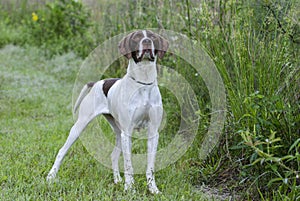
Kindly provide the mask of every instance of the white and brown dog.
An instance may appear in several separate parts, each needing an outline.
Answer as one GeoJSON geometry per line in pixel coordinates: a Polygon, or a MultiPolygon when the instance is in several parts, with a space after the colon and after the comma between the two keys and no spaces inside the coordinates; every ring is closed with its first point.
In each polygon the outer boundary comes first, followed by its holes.
{"type": "Polygon", "coordinates": [[[121,153],[123,151],[124,163],[125,190],[131,189],[134,182],[131,158],[131,138],[133,129],[147,126],[148,130],[148,137],[147,150],[148,154],[146,175],[149,189],[151,193],[160,193],[156,185],[154,175],[154,165],[158,142],[159,137],[158,130],[162,120],[163,110],[161,95],[157,83],[157,69],[156,64],[157,58],[162,58],[168,49],[168,42],[159,35],[148,30],[140,30],[132,33],[123,38],[119,44],[119,50],[129,61],[126,75],[121,79],[108,79],[99,81],[95,83],[89,83],[84,86],[78,98],[74,108],[74,112],[79,108],[78,118],[76,122],[73,126],[65,143],[59,151],[53,166],[47,177],[48,181],[53,179],[56,175],[63,159],[71,145],[77,140],[80,134],[92,119],[101,114],[103,114],[110,124],[116,134],[116,145],[111,155],[114,180],[115,183],[122,181],[119,171],[118,161],[121,153]]]}

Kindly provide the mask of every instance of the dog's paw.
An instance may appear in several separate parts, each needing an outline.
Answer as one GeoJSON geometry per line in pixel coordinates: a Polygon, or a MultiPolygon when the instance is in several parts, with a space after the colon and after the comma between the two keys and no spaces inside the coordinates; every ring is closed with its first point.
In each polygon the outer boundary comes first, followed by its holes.
{"type": "Polygon", "coordinates": [[[118,178],[114,178],[114,184],[118,184],[122,182],[122,178],[120,177],[118,178]]]}
{"type": "Polygon", "coordinates": [[[53,172],[49,172],[49,173],[46,178],[47,182],[52,183],[55,179],[56,178],[56,174],[53,172]]]}
{"type": "Polygon", "coordinates": [[[160,194],[161,193],[157,187],[156,186],[154,187],[149,187],[149,190],[151,194],[160,194]]]}
{"type": "Polygon", "coordinates": [[[134,187],[134,183],[125,183],[124,187],[124,191],[129,192],[134,194],[135,192],[136,194],[136,189],[134,187]]]}
{"type": "Polygon", "coordinates": [[[150,192],[150,193],[155,194],[160,194],[161,193],[157,187],[155,182],[154,179],[152,181],[148,183],[148,188],[150,192]]]}
{"type": "Polygon", "coordinates": [[[128,193],[131,194],[135,194],[136,192],[136,188],[132,186],[130,187],[125,187],[124,189],[124,193],[125,191],[127,195],[128,193]]]}
{"type": "Polygon", "coordinates": [[[122,179],[119,173],[120,172],[116,172],[116,174],[114,171],[114,183],[117,184],[122,182],[122,179]]]}

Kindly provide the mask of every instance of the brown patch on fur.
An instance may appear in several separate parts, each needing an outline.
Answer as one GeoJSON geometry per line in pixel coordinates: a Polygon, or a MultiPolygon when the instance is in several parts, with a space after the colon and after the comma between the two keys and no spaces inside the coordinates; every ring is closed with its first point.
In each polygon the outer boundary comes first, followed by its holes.
{"type": "Polygon", "coordinates": [[[154,44],[155,48],[155,50],[159,58],[162,59],[164,56],[169,47],[169,44],[167,40],[158,34],[148,30],[146,30],[147,36],[147,37],[151,38],[154,44]]]}
{"type": "Polygon", "coordinates": [[[131,59],[132,58],[132,54],[131,53],[135,50],[131,50],[130,44],[130,40],[132,40],[133,35],[137,32],[132,32],[134,33],[131,33],[125,37],[121,40],[118,47],[121,54],[125,56],[127,59],[131,59]]]}
{"type": "Polygon", "coordinates": [[[87,86],[90,88],[92,88],[96,82],[91,82],[87,83],[87,86]]]}
{"type": "Polygon", "coordinates": [[[102,87],[103,91],[103,92],[107,98],[107,96],[109,90],[113,85],[113,83],[114,85],[116,81],[120,79],[121,78],[112,78],[104,80],[103,89],[102,87]]]}

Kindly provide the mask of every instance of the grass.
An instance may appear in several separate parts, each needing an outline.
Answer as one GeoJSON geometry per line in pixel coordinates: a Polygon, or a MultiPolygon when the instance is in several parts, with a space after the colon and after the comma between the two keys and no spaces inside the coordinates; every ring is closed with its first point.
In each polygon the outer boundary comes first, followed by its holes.
{"type": "Polygon", "coordinates": [[[0,126],[0,151],[1,169],[0,174],[1,196],[2,200],[207,200],[208,196],[198,190],[192,184],[190,174],[185,160],[183,159],[156,174],[158,185],[163,194],[154,196],[149,194],[147,190],[145,175],[135,175],[137,193],[133,194],[123,192],[123,185],[114,185],[111,170],[103,166],[90,155],[79,141],[71,148],[59,172],[59,178],[54,184],[47,184],[45,178],[53,163],[57,152],[64,142],[73,123],[71,111],[71,96],[73,83],[82,60],[76,57],[72,53],[54,57],[50,60],[46,60],[37,48],[22,48],[10,45],[0,49],[0,126]]]}

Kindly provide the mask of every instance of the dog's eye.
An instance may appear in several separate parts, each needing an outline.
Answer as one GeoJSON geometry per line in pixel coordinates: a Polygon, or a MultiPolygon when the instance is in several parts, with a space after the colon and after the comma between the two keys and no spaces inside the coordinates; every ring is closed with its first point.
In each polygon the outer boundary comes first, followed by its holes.
{"type": "Polygon", "coordinates": [[[155,35],[151,35],[150,37],[153,41],[157,40],[157,37],[155,35]]]}
{"type": "Polygon", "coordinates": [[[133,38],[135,40],[137,40],[143,38],[143,34],[141,33],[136,33],[133,38]]]}

